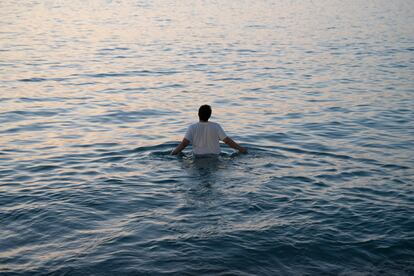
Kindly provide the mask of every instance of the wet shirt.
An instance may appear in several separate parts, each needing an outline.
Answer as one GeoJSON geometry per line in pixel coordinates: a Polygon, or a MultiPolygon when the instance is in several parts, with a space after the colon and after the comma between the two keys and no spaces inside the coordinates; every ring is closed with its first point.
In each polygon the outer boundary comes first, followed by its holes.
{"type": "Polygon", "coordinates": [[[220,147],[219,140],[224,140],[227,136],[222,128],[218,123],[210,122],[198,122],[190,125],[185,135],[185,139],[189,140],[192,144],[193,149],[193,153],[197,155],[212,154],[220,154],[220,147]]]}

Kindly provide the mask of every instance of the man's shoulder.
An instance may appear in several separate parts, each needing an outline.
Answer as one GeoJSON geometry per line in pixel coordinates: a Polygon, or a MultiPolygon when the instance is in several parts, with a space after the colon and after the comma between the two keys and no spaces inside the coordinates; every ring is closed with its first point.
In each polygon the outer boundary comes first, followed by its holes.
{"type": "Polygon", "coordinates": [[[193,122],[195,123],[191,123],[188,127],[188,131],[193,131],[197,128],[198,122],[193,122]]]}
{"type": "Polygon", "coordinates": [[[207,122],[195,122],[189,125],[188,129],[194,129],[201,125],[202,125],[215,128],[221,128],[221,125],[218,123],[209,121],[207,122]]]}
{"type": "Polygon", "coordinates": [[[219,127],[220,125],[221,124],[214,122],[210,122],[209,120],[209,122],[212,126],[219,127]]]}

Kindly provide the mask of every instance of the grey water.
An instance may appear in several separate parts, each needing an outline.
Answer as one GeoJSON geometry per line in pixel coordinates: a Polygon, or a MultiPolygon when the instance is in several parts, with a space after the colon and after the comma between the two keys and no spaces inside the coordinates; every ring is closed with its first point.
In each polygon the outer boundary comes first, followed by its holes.
{"type": "Polygon", "coordinates": [[[0,275],[367,275],[414,275],[414,1],[263,0],[251,1],[152,0],[28,1],[1,0],[0,9],[0,275]],[[250,153],[240,155],[224,145],[219,159],[194,159],[189,148],[178,158],[169,154],[182,138],[188,125],[197,121],[197,109],[202,103],[213,106],[212,120],[221,124],[229,136],[248,149],[250,153]]]}

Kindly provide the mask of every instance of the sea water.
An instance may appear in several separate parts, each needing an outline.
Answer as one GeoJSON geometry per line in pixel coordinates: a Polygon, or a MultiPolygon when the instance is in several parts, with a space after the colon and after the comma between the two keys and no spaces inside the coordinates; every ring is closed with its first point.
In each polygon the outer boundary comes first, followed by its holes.
{"type": "Polygon", "coordinates": [[[245,1],[157,0],[23,1],[1,0],[0,9],[0,274],[111,275],[414,275],[414,2],[401,0],[348,1],[328,0],[305,1],[271,0],[245,1]],[[202,104],[212,104],[212,120],[221,124],[228,135],[248,149],[249,153],[241,156],[222,144],[222,154],[216,159],[194,159],[188,147],[179,157],[168,155],[182,138],[188,125],[197,121],[197,109],[202,104]]]}

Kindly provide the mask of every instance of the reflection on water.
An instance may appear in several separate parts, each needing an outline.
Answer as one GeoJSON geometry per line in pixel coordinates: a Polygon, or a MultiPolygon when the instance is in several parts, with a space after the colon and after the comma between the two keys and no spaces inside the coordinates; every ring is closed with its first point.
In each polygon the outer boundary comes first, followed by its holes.
{"type": "Polygon", "coordinates": [[[187,207],[197,207],[202,208],[206,206],[212,206],[215,202],[220,201],[220,193],[219,186],[223,184],[219,182],[222,180],[218,175],[220,172],[220,162],[222,162],[219,158],[214,156],[206,157],[193,157],[186,157],[183,161],[183,167],[188,174],[188,179],[184,185],[184,189],[185,203],[187,207]]]}
{"type": "Polygon", "coordinates": [[[210,156],[201,156],[193,157],[192,167],[193,171],[193,173],[196,172],[201,178],[206,179],[213,177],[215,172],[216,172],[219,167],[219,157],[217,156],[212,155],[210,156]]]}
{"type": "Polygon", "coordinates": [[[414,270],[413,217],[413,140],[414,6],[410,1],[225,1],[103,1],[30,1],[3,0],[0,6],[0,274],[62,274],[87,275],[137,274],[240,275],[363,274],[412,275],[414,270]],[[182,138],[188,125],[197,120],[197,109],[202,104],[212,104],[212,120],[221,124],[228,134],[250,150],[247,155],[239,155],[223,145],[219,158],[194,158],[188,149],[179,157],[168,155],[182,138]]]}

